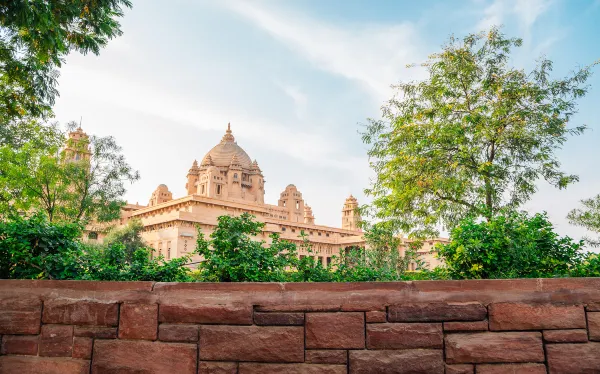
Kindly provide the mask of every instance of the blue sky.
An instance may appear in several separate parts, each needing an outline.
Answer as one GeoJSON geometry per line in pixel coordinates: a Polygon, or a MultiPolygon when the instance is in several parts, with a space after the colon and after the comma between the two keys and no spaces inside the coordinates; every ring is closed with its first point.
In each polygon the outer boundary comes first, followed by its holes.
{"type": "MultiPolygon", "coordinates": [[[[55,106],[57,120],[63,123],[83,117],[83,129],[92,134],[115,135],[130,163],[141,172],[142,180],[128,188],[127,200],[146,204],[157,184],[166,183],[177,198],[184,195],[185,177],[194,159],[200,160],[221,138],[229,121],[237,141],[261,167],[266,179],[266,201],[274,204],[287,183],[295,183],[313,209],[317,223],[340,226],[343,201],[351,193],[367,203],[363,191],[372,176],[359,132],[368,117],[378,118],[381,106],[392,94],[390,84],[423,78],[423,70],[406,68],[406,64],[424,62],[429,54],[437,52],[450,34],[461,36],[501,24],[506,35],[524,37],[524,45],[514,55],[512,64],[529,70],[542,53],[555,62],[556,77],[600,59],[600,0],[527,0],[373,1],[355,0],[237,1],[169,0],[139,0],[122,21],[124,35],[110,43],[100,56],[70,54],[59,78],[60,97],[55,106]]],[[[580,175],[579,183],[562,192],[540,183],[539,191],[526,208],[532,211],[547,211],[560,232],[578,238],[586,232],[567,223],[564,217],[582,199],[600,193],[600,179],[597,163],[600,153],[600,69],[596,69],[588,96],[580,101],[579,112],[573,119],[573,125],[587,124],[590,128],[586,135],[571,139],[559,154],[565,170],[580,175]]]]}

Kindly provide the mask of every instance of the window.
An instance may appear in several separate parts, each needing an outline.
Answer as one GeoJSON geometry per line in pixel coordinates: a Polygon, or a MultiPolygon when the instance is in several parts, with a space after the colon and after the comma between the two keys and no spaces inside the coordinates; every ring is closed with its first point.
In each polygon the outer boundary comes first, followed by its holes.
{"type": "Polygon", "coordinates": [[[297,231],[294,229],[291,230],[293,234],[294,233],[297,231]]]}
{"type": "Polygon", "coordinates": [[[328,232],[326,235],[326,237],[329,237],[330,236],[328,232]]]}
{"type": "Polygon", "coordinates": [[[221,193],[221,185],[217,185],[217,195],[220,195],[221,193]]]}
{"type": "Polygon", "coordinates": [[[282,226],[281,231],[286,231],[286,229],[287,228],[283,227],[282,226]]]}
{"type": "Polygon", "coordinates": [[[237,179],[238,178],[238,174],[236,173],[234,173],[234,179],[237,179]]]}
{"type": "Polygon", "coordinates": [[[321,236],[322,235],[321,232],[318,232],[318,236],[321,236]]]}
{"type": "Polygon", "coordinates": [[[331,261],[332,259],[331,257],[327,257],[326,261],[328,266],[331,265],[331,261]]]}
{"type": "Polygon", "coordinates": [[[171,241],[168,241],[167,248],[167,259],[168,261],[171,257],[171,241]]]}
{"type": "Polygon", "coordinates": [[[283,201],[283,207],[286,207],[286,201],[283,201]]]}
{"type": "Polygon", "coordinates": [[[97,240],[98,238],[98,234],[95,232],[90,232],[88,235],[88,239],[93,240],[97,240]]]}
{"type": "Polygon", "coordinates": [[[309,235],[313,235],[314,234],[313,231],[308,232],[311,234],[309,235]]]}
{"type": "Polygon", "coordinates": [[[299,206],[299,201],[296,201],[296,210],[298,210],[300,205],[299,206]]]}
{"type": "Polygon", "coordinates": [[[159,256],[162,255],[162,242],[159,242],[158,247],[158,253],[157,253],[159,256]]]}
{"type": "Polygon", "coordinates": [[[323,257],[321,256],[319,256],[318,259],[319,264],[323,265],[323,257]]]}
{"type": "Polygon", "coordinates": [[[81,155],[78,153],[76,153],[75,156],[75,160],[80,160],[81,159],[81,155]]]}
{"type": "Polygon", "coordinates": [[[205,185],[203,185],[205,184],[201,185],[201,194],[205,194],[205,185]]]}

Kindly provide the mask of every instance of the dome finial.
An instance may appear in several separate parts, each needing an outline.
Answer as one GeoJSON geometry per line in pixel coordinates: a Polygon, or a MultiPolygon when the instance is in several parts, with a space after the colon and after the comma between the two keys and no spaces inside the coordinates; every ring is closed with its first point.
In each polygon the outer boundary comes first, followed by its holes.
{"type": "Polygon", "coordinates": [[[222,139],[222,142],[234,142],[235,140],[232,134],[231,128],[230,127],[230,123],[228,123],[227,129],[225,134],[222,139]]]}

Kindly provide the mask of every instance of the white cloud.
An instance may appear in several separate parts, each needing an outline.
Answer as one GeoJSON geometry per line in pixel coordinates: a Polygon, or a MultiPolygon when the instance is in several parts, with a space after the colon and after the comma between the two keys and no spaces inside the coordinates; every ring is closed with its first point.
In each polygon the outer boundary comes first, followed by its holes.
{"type": "Polygon", "coordinates": [[[299,87],[279,82],[276,82],[277,86],[281,88],[283,92],[293,100],[296,113],[296,116],[300,119],[304,117],[307,111],[308,97],[303,93],[299,87]]]}
{"type": "Polygon", "coordinates": [[[492,25],[500,26],[508,19],[515,17],[525,38],[528,39],[531,28],[538,18],[550,7],[552,0],[493,0],[488,6],[483,9],[483,17],[476,26],[478,31],[489,29],[492,25]]]}
{"type": "Polygon", "coordinates": [[[413,79],[418,77],[419,69],[406,70],[406,64],[420,62],[422,54],[419,49],[419,36],[414,25],[408,22],[390,25],[375,24],[367,25],[363,24],[338,26],[324,23],[296,12],[286,11],[263,7],[256,3],[248,1],[231,1],[223,3],[226,7],[253,23],[284,43],[291,49],[312,63],[315,67],[361,83],[372,93],[379,102],[389,98],[391,91],[389,86],[401,79],[413,79]]]}

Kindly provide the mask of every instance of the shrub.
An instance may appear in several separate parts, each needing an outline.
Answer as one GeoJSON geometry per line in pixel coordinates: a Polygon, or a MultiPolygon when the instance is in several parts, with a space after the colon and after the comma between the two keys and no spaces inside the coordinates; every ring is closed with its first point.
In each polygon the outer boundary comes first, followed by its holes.
{"type": "Polygon", "coordinates": [[[545,213],[529,216],[525,213],[512,212],[494,217],[488,221],[479,222],[472,219],[466,219],[450,232],[451,243],[437,246],[438,254],[445,262],[449,276],[456,279],[522,278],[568,276],[571,270],[581,262],[583,241],[577,242],[568,237],[561,237],[555,232],[545,213]]]}

